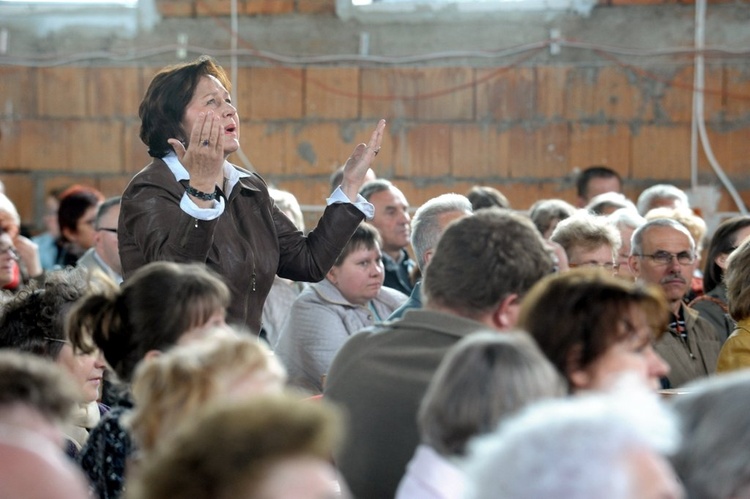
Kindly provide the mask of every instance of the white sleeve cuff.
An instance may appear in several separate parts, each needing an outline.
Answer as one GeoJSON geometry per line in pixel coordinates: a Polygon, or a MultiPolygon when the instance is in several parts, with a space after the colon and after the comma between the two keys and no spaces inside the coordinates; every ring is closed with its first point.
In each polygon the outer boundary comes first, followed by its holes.
{"type": "Polygon", "coordinates": [[[326,201],[328,206],[337,203],[351,203],[363,213],[368,221],[374,219],[374,206],[368,202],[365,198],[358,194],[356,202],[352,203],[349,199],[343,192],[340,186],[336,188],[336,189],[326,201]]]}
{"type": "Polygon", "coordinates": [[[212,202],[212,207],[208,208],[199,208],[186,192],[182,198],[180,204],[181,209],[186,213],[199,220],[208,221],[216,219],[224,212],[225,206],[224,198],[220,196],[212,202]]]}

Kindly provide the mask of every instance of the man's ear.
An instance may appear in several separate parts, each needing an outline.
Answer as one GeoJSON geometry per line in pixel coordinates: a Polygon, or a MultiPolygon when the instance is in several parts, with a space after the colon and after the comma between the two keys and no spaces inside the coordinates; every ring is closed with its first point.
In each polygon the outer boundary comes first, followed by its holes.
{"type": "Polygon", "coordinates": [[[640,273],[640,263],[641,263],[639,258],[633,255],[632,255],[628,257],[628,264],[632,273],[633,273],[635,277],[639,277],[640,273]]]}
{"type": "Polygon", "coordinates": [[[434,254],[434,250],[433,249],[430,249],[426,250],[423,256],[424,264],[425,268],[431,259],[434,254]]]}
{"type": "Polygon", "coordinates": [[[517,323],[520,310],[520,300],[518,294],[510,294],[503,299],[497,306],[492,315],[491,319],[495,328],[499,330],[506,330],[515,327],[517,323]]]}

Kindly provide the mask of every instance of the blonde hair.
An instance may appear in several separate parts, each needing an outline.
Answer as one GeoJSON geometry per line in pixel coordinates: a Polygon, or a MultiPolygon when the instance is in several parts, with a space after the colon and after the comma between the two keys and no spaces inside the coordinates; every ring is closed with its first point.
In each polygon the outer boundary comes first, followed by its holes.
{"type": "Polygon", "coordinates": [[[234,403],[214,404],[200,411],[169,438],[168,442],[146,458],[141,471],[130,480],[126,496],[130,499],[163,499],[168,498],[217,499],[241,497],[258,497],[258,490],[274,466],[289,458],[304,457],[328,461],[337,446],[343,425],[338,410],[325,402],[314,402],[297,399],[289,394],[262,395],[253,400],[234,403]]]}
{"type": "Polygon", "coordinates": [[[243,334],[234,336],[215,336],[199,342],[175,348],[167,353],[149,361],[142,363],[136,371],[132,388],[135,408],[128,422],[141,451],[150,452],[168,431],[177,426],[199,407],[226,394],[231,384],[250,374],[266,374],[267,378],[258,389],[259,394],[274,388],[282,389],[286,377],[284,369],[266,346],[250,335],[243,334]]]}

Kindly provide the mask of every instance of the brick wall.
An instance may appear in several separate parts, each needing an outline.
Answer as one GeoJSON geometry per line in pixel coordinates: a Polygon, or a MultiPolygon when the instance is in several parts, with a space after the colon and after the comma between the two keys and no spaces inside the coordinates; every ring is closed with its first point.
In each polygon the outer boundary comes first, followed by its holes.
{"type": "MultiPolygon", "coordinates": [[[[464,193],[475,183],[494,185],[505,193],[515,208],[526,209],[537,199],[554,196],[574,201],[573,177],[576,169],[603,163],[619,171],[626,180],[626,193],[634,197],[649,184],[665,181],[688,188],[690,180],[690,125],[692,68],[688,59],[681,65],[650,66],[646,74],[616,62],[553,65],[528,63],[508,68],[466,67],[244,67],[239,70],[237,86],[243,151],[266,180],[295,193],[302,204],[320,205],[328,192],[328,174],[344,161],[357,142],[366,140],[378,117],[389,121],[383,148],[377,160],[377,174],[394,179],[415,207],[432,196],[449,191],[464,193]]],[[[0,117],[0,175],[27,224],[40,224],[44,194],[51,188],[79,181],[96,186],[109,196],[121,192],[131,176],[148,162],[145,147],[138,138],[137,104],[157,66],[136,67],[66,67],[44,68],[0,66],[4,112],[0,117]]],[[[706,74],[705,114],[715,154],[750,205],[750,184],[746,181],[750,165],[750,69],[746,60],[710,64],[706,74]]],[[[240,0],[244,15],[297,14],[333,15],[334,0],[240,0]]],[[[168,16],[200,16],[203,9],[228,9],[228,1],[160,1],[161,12],[168,16]]],[[[706,182],[719,184],[701,152],[699,177],[706,182]]],[[[719,211],[736,210],[725,191],[719,211]]]]}

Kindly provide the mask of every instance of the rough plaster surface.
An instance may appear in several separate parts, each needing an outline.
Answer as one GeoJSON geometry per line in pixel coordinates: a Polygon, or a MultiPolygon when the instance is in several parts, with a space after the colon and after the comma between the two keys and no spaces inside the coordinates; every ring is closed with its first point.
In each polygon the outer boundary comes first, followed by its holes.
{"type": "MultiPolygon", "coordinates": [[[[445,21],[437,20],[421,23],[380,22],[367,24],[353,20],[345,22],[334,16],[312,16],[242,17],[239,22],[239,48],[245,51],[238,59],[239,66],[264,65],[263,59],[248,53],[253,48],[293,58],[307,56],[351,56],[359,54],[362,32],[369,38],[369,55],[395,57],[464,51],[494,51],[549,39],[551,30],[558,30],[561,38],[578,40],[592,44],[642,50],[672,47],[689,48],[693,42],[694,7],[685,5],[659,6],[596,7],[588,18],[572,13],[528,13],[512,12],[480,19],[445,21]]],[[[231,38],[228,18],[171,18],[158,21],[152,29],[141,29],[139,33],[130,35],[124,29],[110,28],[103,22],[94,27],[68,26],[57,31],[39,32],[39,22],[29,15],[17,15],[0,19],[0,27],[8,30],[8,52],[0,56],[0,63],[13,64],[66,55],[97,51],[102,53],[84,62],[95,65],[114,65],[161,64],[175,62],[178,35],[187,34],[188,56],[212,50],[221,60],[229,56],[231,38]],[[118,54],[116,59],[108,57],[109,52],[118,54]]],[[[728,4],[708,6],[706,44],[740,49],[750,46],[750,6],[728,4]]],[[[550,55],[548,49],[537,55],[530,63],[602,63],[601,58],[590,51],[563,47],[560,55],[550,55]]],[[[425,65],[497,65],[499,58],[463,57],[429,60],[425,65]]],[[[364,60],[364,64],[382,64],[364,60]]]]}

